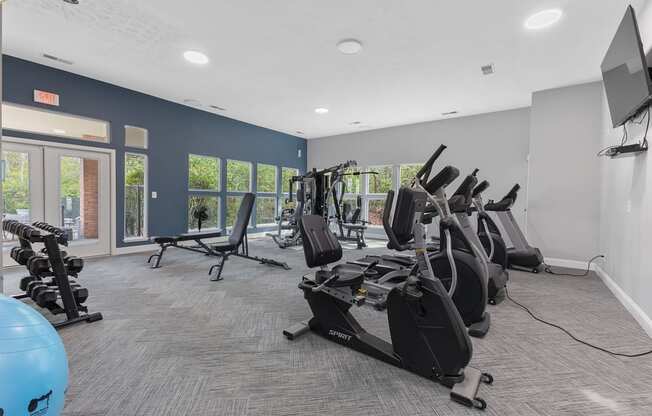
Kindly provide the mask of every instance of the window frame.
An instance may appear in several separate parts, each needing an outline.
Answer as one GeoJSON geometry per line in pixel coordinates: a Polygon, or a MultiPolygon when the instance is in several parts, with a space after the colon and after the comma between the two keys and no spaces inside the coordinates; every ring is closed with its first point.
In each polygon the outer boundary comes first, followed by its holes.
{"type": "MultiPolygon", "coordinates": [[[[19,104],[9,101],[2,101],[0,104],[20,109],[42,113],[50,114],[62,117],[77,119],[105,125],[106,137],[97,137],[102,140],[96,140],[74,136],[65,133],[47,132],[38,131],[23,129],[18,129],[2,125],[1,128],[10,131],[32,134],[39,136],[45,136],[62,138],[68,140],[73,140],[88,143],[112,144],[112,138],[111,123],[108,121],[55,110],[34,106],[19,104]]],[[[5,123],[5,116],[1,122],[5,123]]]]}
{"type": "Polygon", "coordinates": [[[208,193],[220,193],[222,186],[221,181],[222,159],[216,156],[203,155],[199,154],[192,153],[188,153],[187,176],[188,176],[187,185],[189,192],[208,193]],[[217,179],[217,189],[211,189],[191,188],[190,183],[190,159],[192,156],[202,158],[213,159],[217,161],[217,173],[216,171],[217,179]]]}
{"type": "Polygon", "coordinates": [[[124,126],[124,130],[125,134],[124,139],[125,148],[132,149],[136,149],[140,150],[145,151],[149,149],[149,129],[142,127],[131,125],[125,124],[124,126]],[[144,147],[140,147],[129,145],[127,143],[127,131],[129,128],[143,130],[145,133],[144,147]]]}
{"type": "Polygon", "coordinates": [[[200,232],[198,229],[190,228],[191,221],[190,220],[190,199],[194,197],[213,197],[217,199],[217,216],[216,227],[206,228],[202,228],[202,232],[209,231],[218,231],[223,229],[222,220],[222,209],[225,199],[223,196],[222,176],[223,164],[224,166],[223,159],[218,156],[200,154],[196,153],[188,153],[187,162],[187,184],[186,213],[187,233],[196,233],[200,232]],[[216,173],[217,177],[217,189],[199,189],[190,187],[190,160],[192,156],[196,157],[213,159],[217,161],[217,169],[216,173]]]}
{"type": "Polygon", "coordinates": [[[252,162],[234,159],[226,159],[225,169],[226,175],[227,180],[225,186],[225,190],[227,194],[239,194],[243,195],[247,193],[251,193],[253,186],[253,171],[254,163],[252,162]],[[229,162],[238,162],[245,163],[249,165],[249,185],[248,189],[243,191],[241,190],[228,190],[228,166],[229,162]]]}
{"type": "MultiPolygon", "coordinates": [[[[274,198],[274,211],[273,216],[274,220],[278,216],[279,210],[279,167],[276,165],[267,163],[257,162],[256,165],[256,189],[255,196],[256,194],[255,213],[255,228],[262,228],[276,226],[276,221],[270,222],[260,223],[258,219],[258,205],[261,198],[274,198]],[[274,167],[274,191],[258,191],[259,185],[258,181],[259,177],[259,166],[274,167]]],[[[282,176],[282,170],[281,172],[281,178],[282,176]]]]}
{"type": "Polygon", "coordinates": [[[148,225],[149,217],[149,182],[148,177],[149,172],[148,155],[144,153],[127,151],[124,155],[123,164],[124,162],[123,179],[123,236],[123,242],[128,242],[149,241],[149,229],[148,225]],[[127,209],[126,181],[127,167],[127,159],[129,155],[133,156],[142,157],[144,161],[143,190],[144,188],[143,209],[143,235],[139,236],[127,237],[127,223],[126,219],[127,209]]]}

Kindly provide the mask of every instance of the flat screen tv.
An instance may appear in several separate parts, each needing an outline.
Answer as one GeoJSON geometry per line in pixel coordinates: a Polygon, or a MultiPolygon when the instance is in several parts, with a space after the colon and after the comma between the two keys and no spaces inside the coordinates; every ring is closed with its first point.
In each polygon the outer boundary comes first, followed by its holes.
{"type": "Polygon", "coordinates": [[[634,116],[649,103],[652,97],[652,82],[645,55],[634,9],[629,5],[602,63],[601,68],[613,125],[615,127],[622,125],[634,116]]]}

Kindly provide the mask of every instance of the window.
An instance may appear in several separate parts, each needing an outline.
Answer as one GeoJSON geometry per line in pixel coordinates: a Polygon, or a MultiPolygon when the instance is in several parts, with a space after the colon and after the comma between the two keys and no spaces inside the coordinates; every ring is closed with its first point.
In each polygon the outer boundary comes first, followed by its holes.
{"type": "Polygon", "coordinates": [[[227,160],[227,192],[251,192],[251,178],[252,164],[248,162],[233,160],[227,160]]]}
{"type": "Polygon", "coordinates": [[[219,196],[214,196],[192,195],[189,197],[188,210],[188,229],[191,231],[195,231],[209,229],[215,229],[219,228],[219,196]],[[201,229],[199,223],[201,218],[201,229]]]}
{"type": "Polygon", "coordinates": [[[232,227],[234,223],[241,203],[243,199],[243,196],[227,196],[226,201],[226,206],[227,210],[226,217],[226,223],[228,227],[232,227]]]}
{"type": "Polygon", "coordinates": [[[276,166],[264,164],[257,164],[257,187],[256,210],[256,225],[268,225],[275,224],[277,200],[277,170],[276,166]]]}
{"type": "Polygon", "coordinates": [[[220,228],[220,188],[221,162],[219,158],[215,157],[190,154],[188,166],[189,170],[188,175],[188,186],[190,194],[188,198],[188,229],[190,232],[208,229],[216,229],[220,228]]]}
{"type": "Polygon", "coordinates": [[[367,211],[366,216],[370,226],[382,226],[382,219],[386,195],[390,190],[394,189],[394,166],[376,166],[374,167],[369,167],[368,171],[376,173],[366,175],[367,179],[367,185],[365,198],[367,211]]]}
{"type": "Polygon", "coordinates": [[[282,193],[287,194],[289,193],[289,183],[292,177],[294,176],[298,176],[299,172],[299,170],[294,168],[289,168],[283,167],[282,170],[282,193]]]}
{"type": "Polygon", "coordinates": [[[393,189],[392,176],[393,166],[380,166],[378,167],[370,167],[369,171],[378,173],[376,174],[371,174],[367,175],[368,179],[368,194],[386,194],[389,190],[393,189]]]}
{"type": "Polygon", "coordinates": [[[345,194],[356,195],[361,193],[361,179],[365,175],[351,175],[355,173],[363,171],[362,169],[355,167],[357,168],[349,168],[345,171],[345,175],[343,179],[343,182],[345,186],[345,194]]]}
{"type": "Polygon", "coordinates": [[[370,225],[375,226],[382,226],[382,220],[384,209],[385,199],[374,199],[368,201],[368,215],[367,217],[370,225]]]}
{"type": "Polygon", "coordinates": [[[257,193],[274,193],[275,195],[277,189],[276,185],[277,175],[277,170],[276,166],[264,164],[257,164],[257,193]]]}
{"type": "Polygon", "coordinates": [[[264,197],[258,196],[256,199],[256,220],[258,225],[267,225],[274,224],[276,219],[276,197],[264,197]]]}
{"type": "Polygon", "coordinates": [[[6,129],[39,134],[89,141],[107,143],[109,142],[109,124],[104,121],[96,120],[57,112],[38,109],[25,106],[3,103],[2,106],[2,127],[6,129]]]}
{"type": "Polygon", "coordinates": [[[408,186],[414,178],[418,171],[421,169],[422,165],[420,164],[406,164],[404,165],[400,165],[400,186],[408,186]]]}
{"type": "Polygon", "coordinates": [[[219,191],[220,179],[220,159],[206,156],[192,155],[189,155],[189,190],[206,191],[219,191]]]}
{"type": "Polygon", "coordinates": [[[143,149],[148,149],[148,130],[143,128],[132,126],[127,125],[125,128],[125,146],[128,147],[143,149]]]}
{"type": "Polygon", "coordinates": [[[146,225],[146,205],[147,191],[146,187],[147,165],[147,160],[145,155],[139,154],[125,153],[125,239],[136,238],[143,238],[147,236],[146,225]]]}
{"type": "MultiPolygon", "coordinates": [[[[31,205],[30,182],[30,160],[28,152],[8,150],[2,150],[2,159],[5,164],[5,176],[2,185],[2,191],[4,207],[3,212],[5,219],[14,220],[24,223],[29,224],[32,218],[31,205]]],[[[15,238],[13,234],[3,232],[3,240],[8,241],[15,238]]]]}

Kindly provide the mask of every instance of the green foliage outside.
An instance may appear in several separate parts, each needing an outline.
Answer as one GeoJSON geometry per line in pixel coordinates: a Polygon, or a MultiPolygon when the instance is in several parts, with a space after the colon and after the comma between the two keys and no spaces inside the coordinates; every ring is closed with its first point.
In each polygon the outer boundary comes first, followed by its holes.
{"type": "Polygon", "coordinates": [[[140,186],[144,185],[145,179],[145,157],[140,155],[132,154],[127,154],[125,162],[125,185],[130,186],[140,186]]]}
{"type": "Polygon", "coordinates": [[[227,160],[227,191],[232,192],[249,192],[251,189],[251,164],[247,162],[232,160],[227,160]]]}
{"type": "Polygon", "coordinates": [[[189,155],[189,189],[204,190],[219,191],[220,179],[220,160],[216,158],[204,156],[193,155],[189,155]]]}
{"type": "Polygon", "coordinates": [[[408,186],[414,178],[417,173],[422,166],[421,164],[408,164],[400,166],[400,186],[408,186]]]}
{"type": "Polygon", "coordinates": [[[276,193],[276,179],[277,173],[276,166],[264,164],[257,164],[257,192],[276,193]]]}
{"type": "Polygon", "coordinates": [[[227,196],[226,201],[227,205],[226,222],[226,227],[233,227],[237,214],[239,208],[242,201],[243,197],[239,196],[227,196]]]}
{"type": "Polygon", "coordinates": [[[368,180],[369,188],[367,193],[374,194],[382,194],[387,192],[392,189],[392,178],[393,166],[381,166],[379,167],[373,167],[369,168],[369,171],[377,172],[379,174],[372,174],[368,175],[368,180]]]}
{"type": "MultiPolygon", "coordinates": [[[[343,177],[343,181],[346,187],[345,193],[350,194],[360,194],[361,190],[361,178],[364,176],[356,175],[346,175],[343,177]]],[[[353,173],[361,171],[359,168],[350,168],[346,170],[345,169],[345,173],[353,173]]]]}
{"type": "Polygon", "coordinates": [[[194,217],[193,213],[197,207],[204,206],[207,208],[208,219],[202,221],[202,229],[213,229],[218,228],[219,206],[218,197],[200,196],[189,196],[188,215],[188,230],[197,230],[198,226],[197,221],[194,217]]]}
{"type": "Polygon", "coordinates": [[[134,154],[126,154],[125,159],[125,237],[142,237],[144,234],[144,204],[145,164],[145,156],[134,154]]]}
{"type": "Polygon", "coordinates": [[[298,176],[298,169],[293,168],[289,168],[283,167],[282,170],[282,192],[285,193],[289,193],[289,183],[290,179],[294,176],[298,176]]]}
{"type": "Polygon", "coordinates": [[[256,224],[271,224],[275,223],[276,219],[276,197],[256,197],[256,224]]]}
{"type": "Polygon", "coordinates": [[[18,209],[30,209],[29,164],[28,154],[23,152],[5,151],[1,153],[6,164],[6,175],[3,186],[4,213],[9,214],[16,214],[18,209]]]}
{"type": "Polygon", "coordinates": [[[61,198],[80,198],[81,178],[80,179],[82,167],[81,166],[82,159],[77,157],[71,157],[66,156],[61,157],[60,166],[60,174],[61,198]]]}

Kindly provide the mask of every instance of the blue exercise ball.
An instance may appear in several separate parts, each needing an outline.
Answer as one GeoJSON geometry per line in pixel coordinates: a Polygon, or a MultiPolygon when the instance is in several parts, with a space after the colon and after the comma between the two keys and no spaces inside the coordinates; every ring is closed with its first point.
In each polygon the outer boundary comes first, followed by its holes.
{"type": "Polygon", "coordinates": [[[68,365],[67,356],[62,341],[55,329],[39,312],[17,300],[0,295],[0,416],[52,416],[59,415],[63,409],[65,394],[68,384],[68,365]]]}

